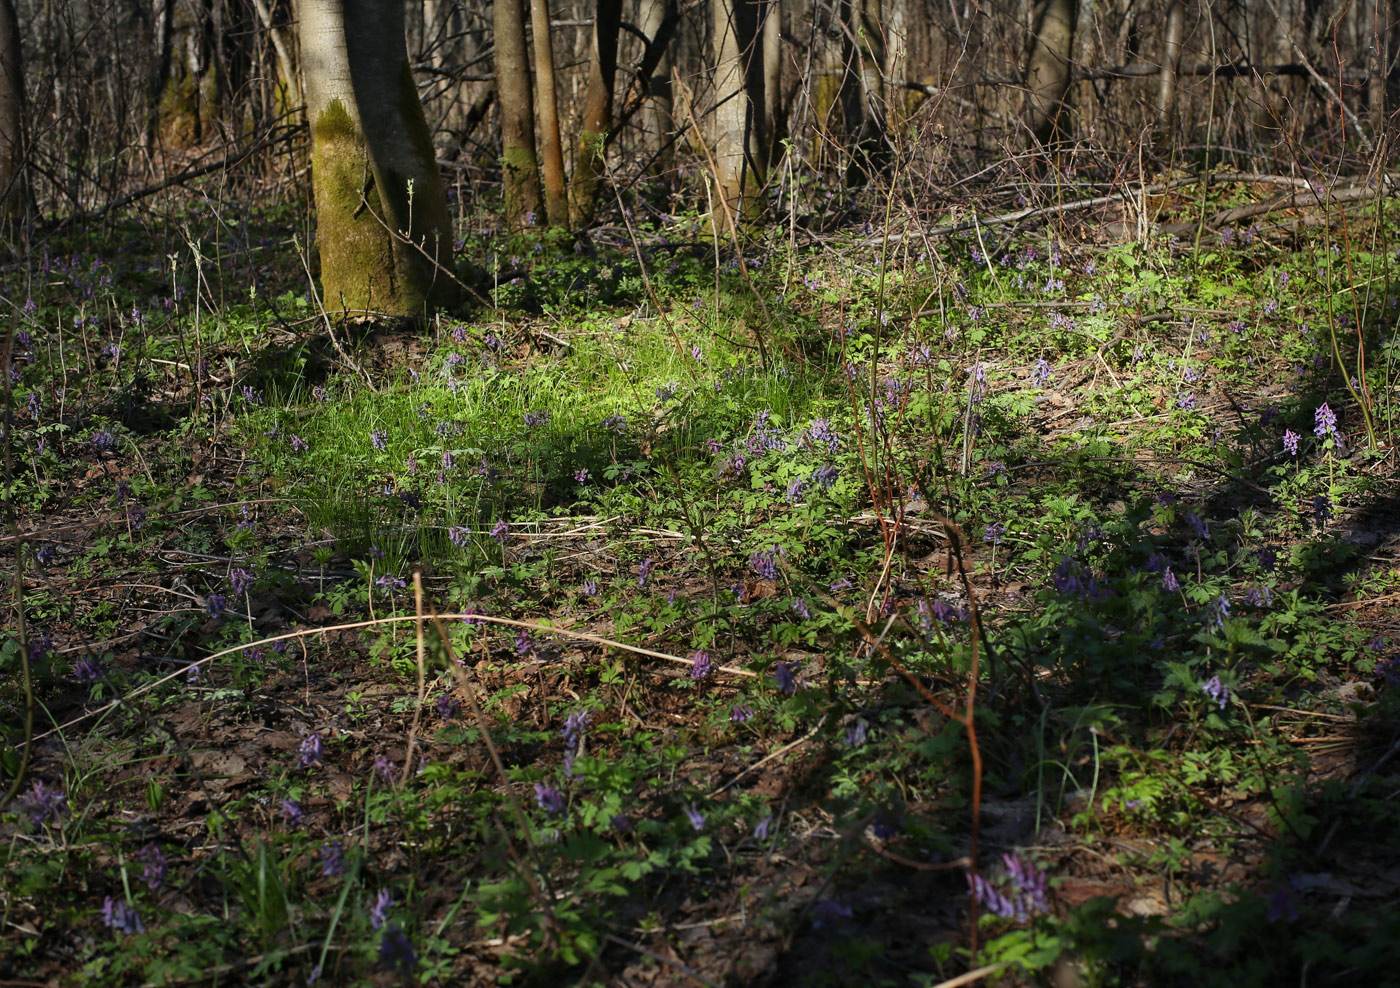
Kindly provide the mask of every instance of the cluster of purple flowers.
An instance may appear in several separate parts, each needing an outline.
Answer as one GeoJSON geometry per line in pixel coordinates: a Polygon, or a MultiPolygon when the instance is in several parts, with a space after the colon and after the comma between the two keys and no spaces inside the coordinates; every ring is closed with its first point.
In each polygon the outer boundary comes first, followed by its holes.
{"type": "Polygon", "coordinates": [[[1315,423],[1314,434],[1320,439],[1333,441],[1339,448],[1343,445],[1341,437],[1337,427],[1337,421],[1335,413],[1331,410],[1329,404],[1325,402],[1315,410],[1315,423]]]}
{"type": "Polygon", "coordinates": [[[127,935],[145,933],[145,927],[135,907],[121,900],[115,900],[110,896],[105,896],[102,910],[103,921],[106,926],[127,935]]]}
{"type": "Polygon", "coordinates": [[[708,652],[703,649],[697,649],[690,656],[692,667],[690,675],[693,680],[700,681],[709,677],[713,667],[712,660],[708,652]]]}
{"type": "Polygon", "coordinates": [[[1202,694],[1218,704],[1221,711],[1225,709],[1229,702],[1231,694],[1229,688],[1223,684],[1219,676],[1215,675],[1201,683],[1202,694]]]}
{"type": "Polygon", "coordinates": [[[567,717],[562,732],[565,749],[565,754],[563,762],[566,775],[575,775],[573,768],[574,763],[581,749],[587,727],[591,724],[591,713],[587,711],[575,711],[567,717]]]}
{"type": "Polygon", "coordinates": [[[1005,867],[1005,881],[999,888],[982,875],[968,875],[969,889],[980,906],[998,917],[1024,923],[1036,914],[1049,910],[1047,876],[1032,863],[1014,854],[1005,854],[1002,859],[1005,867]]]}
{"type": "Polygon", "coordinates": [[[41,780],[36,780],[30,789],[20,797],[21,811],[28,815],[33,826],[38,827],[66,812],[67,804],[65,792],[61,790],[50,789],[41,780]]]}
{"type": "Polygon", "coordinates": [[[310,734],[300,744],[298,748],[300,765],[305,768],[321,765],[323,754],[323,746],[321,736],[317,734],[310,734]]]}
{"type": "Polygon", "coordinates": [[[750,561],[750,566],[759,577],[765,580],[773,581],[777,579],[779,573],[778,560],[787,554],[782,547],[775,545],[767,549],[760,549],[751,554],[750,561]]]}

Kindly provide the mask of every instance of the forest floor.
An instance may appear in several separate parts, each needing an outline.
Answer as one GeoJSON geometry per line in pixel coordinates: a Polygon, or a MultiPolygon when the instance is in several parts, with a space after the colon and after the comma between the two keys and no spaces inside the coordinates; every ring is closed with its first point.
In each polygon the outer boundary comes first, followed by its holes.
{"type": "MultiPolygon", "coordinates": [[[[934,238],[912,225],[771,231],[738,251],[697,237],[696,221],[638,209],[640,256],[622,226],[577,239],[471,237],[462,248],[491,274],[490,303],[416,328],[331,324],[317,311],[283,210],[250,212],[172,247],[175,227],[133,225],[71,237],[0,273],[15,332],[1,558],[15,590],[1,658],[5,779],[25,767],[21,794],[1,811],[0,984],[891,985],[972,984],[1167,985],[1386,984],[1400,955],[1400,617],[1400,508],[1394,459],[1400,354],[1394,200],[1326,226],[1272,222],[1111,243],[1088,210],[1054,227],[984,227],[934,238]],[[23,650],[32,682],[33,738],[26,746],[23,650]]],[[[1211,214],[1269,196],[1270,188],[1217,182],[1211,214]]],[[[1162,222],[1202,215],[1188,190],[1163,202],[1162,222]]]]}

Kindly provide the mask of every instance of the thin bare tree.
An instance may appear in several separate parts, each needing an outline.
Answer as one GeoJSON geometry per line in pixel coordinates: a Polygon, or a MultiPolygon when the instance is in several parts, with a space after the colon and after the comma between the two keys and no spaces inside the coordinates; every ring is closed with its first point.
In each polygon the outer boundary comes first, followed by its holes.
{"type": "Polygon", "coordinates": [[[13,0],[0,0],[0,213],[8,217],[18,216],[23,210],[26,193],[24,133],[25,117],[24,80],[19,22],[13,0]]]}
{"type": "Polygon", "coordinates": [[[1034,38],[1027,68],[1027,100],[1024,122],[1037,144],[1042,146],[1048,144],[1062,128],[1062,119],[1066,111],[1065,98],[1071,78],[1070,61],[1078,12],[1078,0],[1040,0],[1036,7],[1034,38]]]}
{"type": "Polygon", "coordinates": [[[548,0],[530,0],[532,35],[536,74],[536,93],[540,141],[541,167],[544,183],[545,212],[550,227],[567,228],[569,223],[568,195],[563,157],[557,99],[554,59],[550,23],[550,8],[548,0]]]}

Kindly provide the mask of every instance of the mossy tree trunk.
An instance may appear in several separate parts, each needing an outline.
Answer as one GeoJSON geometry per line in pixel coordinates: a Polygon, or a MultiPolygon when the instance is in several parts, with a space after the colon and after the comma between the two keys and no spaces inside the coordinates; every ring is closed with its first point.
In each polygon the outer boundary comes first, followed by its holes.
{"type": "Polygon", "coordinates": [[[1049,144],[1063,129],[1066,111],[1065,98],[1070,82],[1070,54],[1073,49],[1075,26],[1078,14],[1078,0],[1042,0],[1038,5],[1033,45],[1028,63],[1027,78],[1028,96],[1024,121],[1038,146],[1049,144]]]}
{"type": "Polygon", "coordinates": [[[581,229],[591,223],[597,210],[607,139],[612,126],[613,106],[613,92],[617,61],[618,38],[621,21],[621,0],[597,0],[591,42],[591,59],[580,131],[578,150],[571,187],[571,213],[575,227],[581,229]]]}
{"type": "Polygon", "coordinates": [[[502,170],[507,223],[514,230],[537,224],[543,211],[538,160],[536,154],[534,113],[529,61],[525,41],[522,0],[497,0],[493,4],[495,66],[501,128],[502,170]]]}
{"type": "Polygon", "coordinates": [[[24,141],[25,107],[21,41],[18,20],[13,0],[0,0],[0,216],[15,217],[22,213],[26,194],[24,141]]]}
{"type": "Polygon", "coordinates": [[[550,28],[550,9],[548,0],[530,0],[533,46],[536,70],[536,90],[541,147],[541,167],[545,191],[545,212],[550,227],[567,228],[569,223],[568,193],[564,166],[558,110],[553,49],[550,28]]]}
{"type": "Polygon", "coordinates": [[[371,0],[300,0],[300,36],[308,117],[313,135],[312,160],[324,305],[330,311],[412,318],[455,299],[456,287],[450,276],[452,231],[443,184],[407,57],[402,3],[371,0]]]}

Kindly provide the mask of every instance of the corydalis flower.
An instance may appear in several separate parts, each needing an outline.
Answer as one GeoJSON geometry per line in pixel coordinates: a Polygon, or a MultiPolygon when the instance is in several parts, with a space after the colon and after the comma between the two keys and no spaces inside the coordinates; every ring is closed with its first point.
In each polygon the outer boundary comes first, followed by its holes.
{"type": "Polygon", "coordinates": [[[638,579],[638,587],[646,586],[645,585],[651,573],[653,562],[652,557],[647,557],[641,564],[639,568],[638,579]]]}
{"type": "Polygon", "coordinates": [[[1283,448],[1289,455],[1294,456],[1298,455],[1300,436],[1290,429],[1286,429],[1283,438],[1283,448]]]}
{"type": "Polygon", "coordinates": [[[411,942],[403,931],[395,924],[390,923],[384,930],[378,952],[381,959],[386,965],[404,975],[410,974],[418,962],[411,942]]]}
{"type": "Polygon", "coordinates": [[[693,802],[683,809],[689,823],[696,832],[704,831],[705,823],[705,817],[696,807],[693,802]]]}
{"type": "Polygon", "coordinates": [[[1335,413],[1331,410],[1329,404],[1325,402],[1315,410],[1315,427],[1314,432],[1316,436],[1324,440],[1332,439],[1338,446],[1342,445],[1341,438],[1337,428],[1337,421],[1335,413]]]}
{"type": "Polygon", "coordinates": [[[287,798],[282,800],[280,810],[282,818],[288,823],[294,826],[299,825],[302,821],[304,817],[304,812],[299,803],[295,799],[287,798]]]}
{"type": "Polygon", "coordinates": [[[763,579],[772,581],[777,579],[778,573],[778,559],[786,554],[784,549],[776,545],[767,549],[759,550],[753,553],[750,558],[750,564],[754,571],[763,579]]]}
{"type": "Polygon", "coordinates": [[[370,441],[374,448],[380,451],[387,451],[387,433],[381,430],[375,430],[370,433],[370,441]]]}
{"type": "Polygon", "coordinates": [[[730,718],[733,723],[745,723],[752,719],[754,715],[753,709],[749,706],[745,704],[736,704],[731,711],[730,718]]]}
{"type": "Polygon", "coordinates": [[[322,740],[320,734],[311,734],[301,742],[298,749],[300,764],[305,768],[320,765],[322,761],[323,751],[322,740]]]}
{"type": "Polygon", "coordinates": [[[697,681],[706,679],[712,673],[712,659],[707,651],[701,649],[693,652],[691,656],[692,668],[690,675],[692,679],[697,681]]]}
{"type": "Polygon", "coordinates": [[[167,861],[159,847],[152,843],[148,843],[135,857],[143,864],[142,880],[152,892],[157,891],[161,886],[167,871],[167,861]]]}
{"type": "Polygon", "coordinates": [[[535,799],[540,808],[550,815],[557,815],[565,809],[566,802],[562,794],[558,790],[537,781],[534,785],[535,799]]]}
{"type": "Polygon", "coordinates": [[[381,889],[378,893],[375,902],[369,910],[369,918],[372,929],[378,930],[383,927],[387,920],[386,914],[393,902],[391,895],[388,890],[381,889]]]}
{"type": "Polygon", "coordinates": [[[798,663],[790,663],[780,662],[775,664],[774,675],[779,691],[785,695],[792,695],[797,689],[796,674],[799,668],[798,663]]]}
{"type": "Polygon", "coordinates": [[[489,533],[490,537],[499,544],[503,546],[509,541],[510,535],[510,525],[503,519],[497,521],[489,533]]]}
{"type": "Polygon", "coordinates": [[[230,574],[230,581],[235,595],[242,596],[255,584],[256,578],[253,574],[240,567],[235,567],[230,574]]]}
{"type": "Polygon", "coordinates": [[[320,848],[321,870],[323,877],[330,877],[342,874],[346,871],[343,844],[338,840],[334,840],[320,848]]]}
{"type": "Polygon", "coordinates": [[[42,781],[36,780],[30,789],[20,799],[21,810],[28,815],[32,824],[37,828],[66,811],[66,796],[64,791],[47,788],[42,781]]]}
{"type": "Polygon", "coordinates": [[[1201,683],[1201,689],[1204,695],[1216,702],[1221,710],[1225,709],[1229,702],[1231,694],[1229,688],[1222,683],[1220,676],[1216,675],[1201,683]]]}
{"type": "Polygon", "coordinates": [[[124,901],[114,900],[110,895],[104,898],[102,910],[103,921],[106,926],[128,935],[144,933],[145,927],[136,909],[124,901]]]}
{"type": "Polygon", "coordinates": [[[1047,876],[1029,862],[1013,854],[1003,855],[1005,878],[1000,886],[992,884],[984,875],[968,875],[970,891],[980,906],[1000,918],[1026,922],[1031,916],[1049,910],[1047,876]]]}

